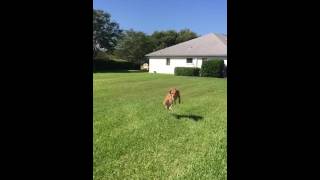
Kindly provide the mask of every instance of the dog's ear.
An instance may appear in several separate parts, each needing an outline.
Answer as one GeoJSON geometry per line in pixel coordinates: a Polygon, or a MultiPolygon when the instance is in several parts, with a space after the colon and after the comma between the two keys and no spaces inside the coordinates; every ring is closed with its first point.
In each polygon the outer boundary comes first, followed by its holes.
{"type": "Polygon", "coordinates": [[[172,88],[168,91],[171,95],[172,88]]]}

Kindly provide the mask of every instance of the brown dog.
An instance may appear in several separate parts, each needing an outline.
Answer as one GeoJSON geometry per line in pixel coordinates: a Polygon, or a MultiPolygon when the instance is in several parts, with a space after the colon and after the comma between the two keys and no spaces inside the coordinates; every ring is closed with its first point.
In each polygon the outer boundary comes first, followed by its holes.
{"type": "Polygon", "coordinates": [[[181,102],[180,91],[175,88],[171,88],[165,98],[163,102],[163,104],[167,110],[168,108],[170,111],[173,105],[173,103],[176,104],[176,101],[179,97],[179,105],[181,102]]]}

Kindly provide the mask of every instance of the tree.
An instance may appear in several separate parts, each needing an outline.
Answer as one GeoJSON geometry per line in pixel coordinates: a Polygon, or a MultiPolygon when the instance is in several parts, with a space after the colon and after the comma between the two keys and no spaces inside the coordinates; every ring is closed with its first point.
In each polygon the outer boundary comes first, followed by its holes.
{"type": "Polygon", "coordinates": [[[157,50],[162,49],[167,47],[172,46],[176,44],[190,40],[195,38],[198,37],[197,34],[188,29],[184,29],[178,32],[177,32],[173,30],[165,31],[155,31],[151,36],[156,46],[154,50],[157,50]]]}
{"type": "Polygon", "coordinates": [[[132,30],[125,31],[116,48],[115,53],[116,56],[122,59],[124,59],[130,62],[133,62],[138,64],[142,64],[148,60],[145,56],[145,55],[153,51],[154,47],[155,47],[154,43],[151,38],[144,33],[142,32],[135,31],[131,29],[132,30]]]}
{"type": "Polygon", "coordinates": [[[174,45],[178,42],[182,42],[198,37],[195,33],[187,29],[177,32],[173,30],[165,31],[156,31],[150,36],[149,36],[142,32],[136,31],[132,30],[125,31],[120,37],[118,41],[118,44],[115,49],[114,54],[116,57],[122,59],[139,64],[141,64],[147,61],[145,55],[156,50],[162,49],[174,45]]]}
{"type": "Polygon", "coordinates": [[[120,36],[122,32],[119,28],[119,24],[115,22],[110,20],[110,14],[101,10],[93,10],[93,57],[95,57],[98,51],[112,52],[117,43],[117,41],[120,36]]]}
{"type": "Polygon", "coordinates": [[[168,30],[170,31],[155,31],[151,36],[156,46],[154,50],[157,50],[165,48],[176,44],[176,39],[178,35],[178,33],[177,32],[173,30],[168,30]]]}
{"type": "Polygon", "coordinates": [[[176,39],[176,43],[175,41],[176,44],[190,40],[198,37],[197,34],[188,29],[185,29],[181,30],[179,33],[178,31],[178,35],[176,39]]]}

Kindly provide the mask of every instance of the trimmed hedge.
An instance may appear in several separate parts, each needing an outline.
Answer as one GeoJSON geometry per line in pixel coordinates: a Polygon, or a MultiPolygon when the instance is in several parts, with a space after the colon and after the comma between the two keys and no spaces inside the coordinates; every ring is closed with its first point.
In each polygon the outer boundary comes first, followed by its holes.
{"type": "Polygon", "coordinates": [[[199,76],[200,68],[188,67],[176,67],[174,70],[174,75],[179,76],[199,76]]]}
{"type": "Polygon", "coordinates": [[[219,59],[210,59],[212,60],[203,61],[202,64],[200,72],[200,75],[203,77],[217,77],[222,78],[224,75],[224,67],[225,69],[224,61],[219,59]]]}
{"type": "Polygon", "coordinates": [[[124,62],[118,61],[109,60],[103,59],[94,59],[93,62],[93,71],[96,72],[106,71],[115,70],[140,70],[140,66],[141,65],[130,62],[122,61],[124,62]]]}

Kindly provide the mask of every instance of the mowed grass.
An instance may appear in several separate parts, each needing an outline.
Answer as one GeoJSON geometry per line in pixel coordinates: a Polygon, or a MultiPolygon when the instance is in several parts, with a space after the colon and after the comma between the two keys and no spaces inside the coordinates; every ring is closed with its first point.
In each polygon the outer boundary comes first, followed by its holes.
{"type": "Polygon", "coordinates": [[[204,179],[216,180],[226,179],[227,167],[227,80],[217,78],[183,77],[179,76],[142,73],[95,73],[94,78],[94,168],[94,180],[111,179],[204,179]],[[176,87],[181,91],[182,103],[175,106],[172,112],[165,110],[162,103],[164,97],[170,87],[176,87]]]}

